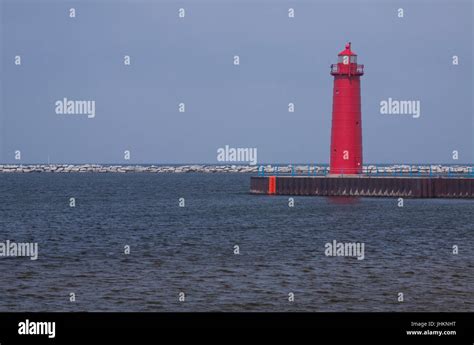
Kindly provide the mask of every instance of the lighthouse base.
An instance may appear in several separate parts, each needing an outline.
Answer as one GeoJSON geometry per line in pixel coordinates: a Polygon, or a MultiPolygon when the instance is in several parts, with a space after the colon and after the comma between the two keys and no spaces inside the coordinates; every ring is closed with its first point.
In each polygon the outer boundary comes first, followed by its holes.
{"type": "Polygon", "coordinates": [[[352,176],[330,176],[277,176],[251,177],[250,193],[255,194],[280,195],[323,196],[347,196],[370,197],[391,197],[426,198],[474,198],[474,178],[444,177],[370,177],[362,175],[352,176]]]}

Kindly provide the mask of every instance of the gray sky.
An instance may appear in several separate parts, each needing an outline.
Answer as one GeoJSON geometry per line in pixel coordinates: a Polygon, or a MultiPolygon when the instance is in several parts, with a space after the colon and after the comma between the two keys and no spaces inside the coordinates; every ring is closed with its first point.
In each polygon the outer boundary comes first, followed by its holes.
{"type": "Polygon", "coordinates": [[[470,0],[422,1],[273,1],[201,0],[159,1],[47,1],[0,0],[2,24],[0,30],[2,100],[0,119],[0,161],[14,163],[14,150],[20,150],[23,163],[57,162],[136,163],[216,163],[217,149],[224,146],[258,148],[258,163],[328,163],[329,155],[333,79],[328,69],[349,40],[367,72],[362,78],[362,120],[365,163],[472,163],[474,158],[473,83],[473,6],[470,0]],[[55,113],[55,102],[65,97],[72,100],[96,100],[96,116],[92,120],[82,115],[59,115],[55,113]],[[421,116],[415,119],[409,115],[380,115],[380,102],[389,98],[400,100],[420,100],[421,116]],[[123,66],[123,55],[131,55],[131,66],[123,66]],[[21,55],[22,66],[14,66],[14,55],[21,55]],[[177,18],[180,6],[186,9],[186,18],[177,18]],[[233,55],[240,55],[240,66],[233,66],[233,55]],[[295,102],[295,113],[288,113],[288,102],[295,102]],[[131,150],[131,161],[124,161],[124,150],[131,150]],[[69,7],[76,8],[76,18],[69,18],[69,7]],[[178,113],[179,102],[185,102],[186,112],[178,113]],[[459,161],[452,161],[452,150],[459,151],[459,161]],[[397,18],[397,8],[404,8],[404,18],[397,18]],[[295,8],[295,18],[288,18],[289,7],[295,8]],[[459,55],[459,65],[453,66],[452,55],[459,55]]]}

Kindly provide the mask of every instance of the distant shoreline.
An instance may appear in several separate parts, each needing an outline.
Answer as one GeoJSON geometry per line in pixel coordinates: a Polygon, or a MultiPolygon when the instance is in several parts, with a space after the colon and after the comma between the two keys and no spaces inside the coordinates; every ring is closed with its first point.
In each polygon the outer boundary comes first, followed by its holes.
{"type": "MultiPolygon", "coordinates": [[[[307,174],[309,169],[309,173],[321,173],[327,170],[327,165],[305,165],[301,164],[293,165],[211,165],[207,164],[177,165],[136,165],[80,164],[4,164],[0,166],[0,173],[83,173],[87,172],[100,173],[257,173],[264,168],[265,174],[278,173],[286,173],[307,174]],[[275,167],[279,170],[275,173],[275,167]]],[[[364,165],[363,172],[374,173],[378,172],[383,173],[423,173],[446,174],[450,173],[459,174],[473,174],[473,166],[464,164],[456,165],[398,164],[381,166],[371,165],[364,165]]]]}

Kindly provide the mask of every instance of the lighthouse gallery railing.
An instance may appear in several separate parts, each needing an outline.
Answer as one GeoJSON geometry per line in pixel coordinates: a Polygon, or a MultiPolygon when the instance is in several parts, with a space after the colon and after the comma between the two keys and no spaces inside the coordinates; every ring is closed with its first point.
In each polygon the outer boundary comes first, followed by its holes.
{"type": "MultiPolygon", "coordinates": [[[[360,73],[363,74],[364,72],[364,65],[357,65],[356,69],[352,68],[352,72],[360,73]]],[[[338,64],[332,64],[331,67],[331,73],[339,73],[339,68],[338,64]]]]}

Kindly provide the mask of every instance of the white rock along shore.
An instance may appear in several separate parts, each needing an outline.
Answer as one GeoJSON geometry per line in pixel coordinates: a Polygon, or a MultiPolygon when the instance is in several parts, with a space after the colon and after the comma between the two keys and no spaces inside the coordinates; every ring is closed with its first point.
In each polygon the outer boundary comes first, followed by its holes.
{"type": "MultiPolygon", "coordinates": [[[[112,165],[90,164],[29,164],[23,165],[5,164],[0,166],[0,173],[38,173],[42,172],[51,173],[83,173],[87,172],[102,173],[208,173],[257,173],[263,169],[266,175],[276,173],[275,166],[269,165],[163,165],[112,165]]],[[[433,165],[397,165],[383,166],[367,165],[363,167],[363,172],[373,174],[380,173],[429,174],[430,172],[434,174],[469,174],[474,175],[472,166],[464,165],[453,166],[433,165]]],[[[291,173],[293,171],[296,175],[308,174],[308,166],[309,168],[309,174],[323,173],[327,168],[326,166],[310,165],[278,165],[278,173],[291,173]]]]}

